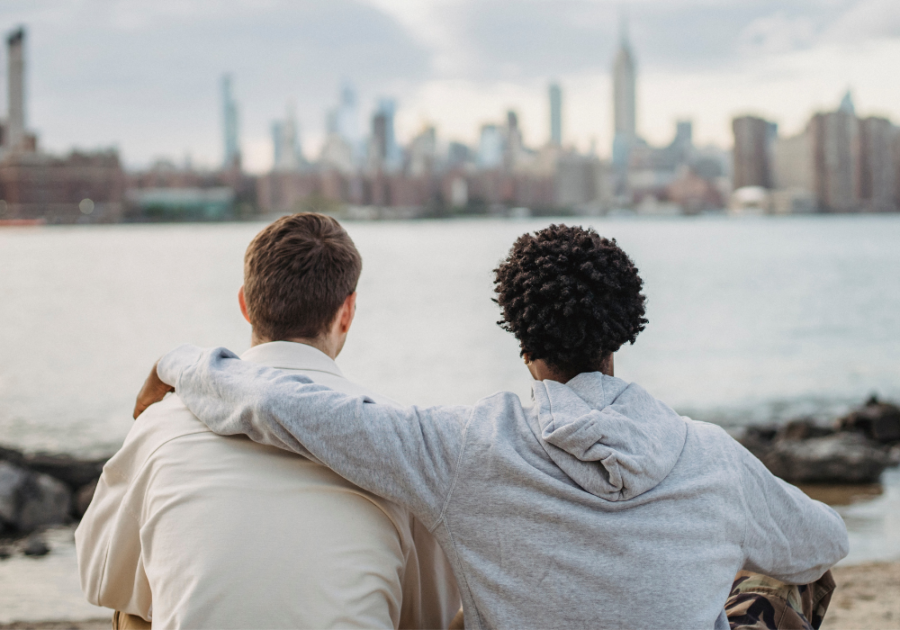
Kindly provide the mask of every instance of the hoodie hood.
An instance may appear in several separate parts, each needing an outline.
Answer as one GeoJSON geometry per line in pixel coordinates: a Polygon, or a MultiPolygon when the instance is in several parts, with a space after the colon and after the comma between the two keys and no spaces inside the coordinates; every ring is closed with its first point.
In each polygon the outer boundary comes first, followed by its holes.
{"type": "Polygon", "coordinates": [[[636,497],[654,488],[668,475],[678,460],[685,444],[687,429],[686,422],[672,409],[649,394],[639,386],[598,372],[580,374],[565,384],[553,381],[537,381],[532,385],[542,444],[554,463],[585,491],[609,501],[621,501],[636,497]]]}

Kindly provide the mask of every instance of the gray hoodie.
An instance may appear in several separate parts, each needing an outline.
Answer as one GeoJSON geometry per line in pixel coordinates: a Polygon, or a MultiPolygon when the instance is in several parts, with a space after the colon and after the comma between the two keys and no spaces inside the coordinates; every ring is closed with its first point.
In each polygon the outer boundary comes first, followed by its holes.
{"type": "Polygon", "coordinates": [[[846,527],[834,511],[771,475],[757,459],[717,426],[682,417],[636,385],[598,373],[583,373],[565,384],[547,380],[533,383],[533,406],[524,408],[516,395],[502,392],[468,406],[394,408],[336,392],[298,376],[242,361],[225,349],[206,350],[184,345],[162,358],[157,371],[162,379],[175,387],[189,409],[217,434],[246,434],[254,440],[315,458],[355,484],[411,509],[434,534],[447,552],[462,593],[467,628],[728,628],[723,608],[736,572],[745,568],[792,583],[812,582],[848,553],[846,527]]]}

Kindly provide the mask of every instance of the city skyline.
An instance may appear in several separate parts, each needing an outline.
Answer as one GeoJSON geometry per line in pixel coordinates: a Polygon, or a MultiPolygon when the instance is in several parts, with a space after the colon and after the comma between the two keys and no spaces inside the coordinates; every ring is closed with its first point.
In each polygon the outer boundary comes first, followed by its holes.
{"type": "MultiPolygon", "coordinates": [[[[547,3],[461,2],[405,3],[397,0],[339,1],[340,7],[310,2],[302,9],[275,1],[248,13],[247,4],[225,2],[215,16],[207,3],[104,3],[105,11],[91,4],[6,3],[0,15],[9,30],[24,22],[31,38],[27,48],[29,123],[51,150],[117,145],[128,165],[144,165],[161,156],[181,161],[188,152],[196,164],[213,167],[222,161],[220,76],[233,74],[245,166],[258,173],[272,166],[271,123],[284,113],[285,102],[294,101],[306,156],[316,156],[325,138],[327,113],[344,78],[359,86],[359,125],[367,130],[369,117],[382,97],[397,99],[396,138],[406,145],[427,122],[435,124],[441,141],[461,140],[475,147],[482,123],[502,123],[507,109],[517,110],[525,143],[537,147],[549,141],[547,87],[553,79],[563,90],[563,142],[586,150],[592,139],[605,158],[612,143],[612,62],[618,39],[617,3],[567,2],[556,16],[547,3]],[[505,28],[490,34],[483,32],[504,16],[505,28]],[[316,25],[322,33],[309,37],[316,25]]],[[[672,3],[645,2],[628,6],[630,39],[639,63],[638,132],[654,145],[669,141],[676,119],[693,118],[696,143],[730,147],[731,117],[750,112],[775,121],[788,133],[798,132],[815,110],[828,110],[849,86],[861,112],[900,118],[900,94],[884,60],[900,52],[900,23],[886,2],[837,2],[816,9],[805,3],[732,3],[732,7],[680,1],[672,3]],[[676,16],[682,28],[660,37],[663,22],[676,16]]]]}

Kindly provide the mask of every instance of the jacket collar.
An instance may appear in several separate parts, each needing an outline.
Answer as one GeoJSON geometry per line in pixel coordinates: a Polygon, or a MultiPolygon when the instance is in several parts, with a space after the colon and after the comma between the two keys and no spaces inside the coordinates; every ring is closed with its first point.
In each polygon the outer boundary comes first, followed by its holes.
{"type": "Polygon", "coordinates": [[[302,343],[282,341],[275,341],[262,344],[252,347],[241,355],[242,360],[246,360],[273,368],[322,372],[343,378],[343,375],[335,362],[325,354],[316,348],[302,343]]]}

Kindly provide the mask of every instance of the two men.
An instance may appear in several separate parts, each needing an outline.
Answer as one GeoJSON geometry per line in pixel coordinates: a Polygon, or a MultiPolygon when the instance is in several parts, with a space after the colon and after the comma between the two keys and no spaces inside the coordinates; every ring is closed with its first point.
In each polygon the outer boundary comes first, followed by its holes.
{"type": "MultiPolygon", "coordinates": [[[[629,257],[614,243],[580,227],[552,226],[535,234],[522,236],[496,272],[496,290],[505,328],[516,336],[534,381],[532,406],[523,406],[514,394],[500,393],[468,406],[422,408],[385,405],[313,383],[310,379],[241,360],[226,350],[182,347],[164,356],[150,377],[137,407],[146,406],[173,385],[188,409],[217,434],[249,436],[253,441],[316,459],[356,485],[410,510],[436,537],[446,552],[461,590],[467,628],[642,627],[726,628],[753,614],[744,600],[731,602],[738,617],[726,615],[725,606],[737,571],[748,570],[788,584],[813,583],[848,552],[845,525],[834,511],[778,479],[719,427],[681,417],[635,384],[615,378],[613,355],[625,342],[633,342],[646,323],[641,280],[629,257]]],[[[765,583],[756,592],[777,591],[765,583]]]]}
{"type": "MultiPolygon", "coordinates": [[[[459,608],[459,595],[446,558],[430,532],[407,509],[353,485],[313,459],[307,459],[239,437],[224,440],[210,431],[175,397],[171,397],[138,418],[122,449],[107,463],[91,505],[75,534],[83,589],[90,602],[118,610],[117,619],[146,620],[158,628],[446,628],[459,608]]],[[[243,356],[243,360],[307,378],[347,395],[394,404],[345,379],[335,363],[353,321],[361,258],[348,235],[335,220],[315,213],[283,217],[260,232],[246,251],[244,284],[238,296],[241,310],[252,326],[252,347],[243,356]]]]}

